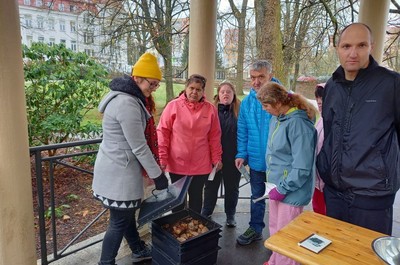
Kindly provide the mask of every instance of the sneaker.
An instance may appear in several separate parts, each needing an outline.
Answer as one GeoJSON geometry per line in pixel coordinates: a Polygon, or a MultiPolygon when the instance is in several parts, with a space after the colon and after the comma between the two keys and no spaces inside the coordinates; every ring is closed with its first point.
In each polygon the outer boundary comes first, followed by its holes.
{"type": "Polygon", "coordinates": [[[262,235],[261,233],[257,233],[252,227],[249,227],[244,233],[237,238],[237,243],[240,245],[248,245],[252,243],[254,241],[260,240],[262,239],[262,235]]]}
{"type": "Polygon", "coordinates": [[[235,216],[233,215],[229,215],[228,217],[227,215],[226,223],[227,227],[236,227],[236,223],[237,224],[235,220],[235,216]]]}
{"type": "Polygon", "coordinates": [[[133,263],[142,262],[140,261],[149,260],[152,258],[151,248],[146,244],[142,241],[141,241],[139,247],[133,251],[132,252],[131,259],[133,263]]]}

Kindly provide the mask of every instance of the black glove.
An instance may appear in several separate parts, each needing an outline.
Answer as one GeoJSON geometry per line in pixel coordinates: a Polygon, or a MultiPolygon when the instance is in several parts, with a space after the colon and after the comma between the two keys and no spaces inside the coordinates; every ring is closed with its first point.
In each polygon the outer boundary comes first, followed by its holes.
{"type": "Polygon", "coordinates": [[[168,180],[165,175],[164,173],[160,173],[162,174],[158,177],[152,180],[154,181],[156,190],[162,190],[167,188],[168,186],[168,180]]]}

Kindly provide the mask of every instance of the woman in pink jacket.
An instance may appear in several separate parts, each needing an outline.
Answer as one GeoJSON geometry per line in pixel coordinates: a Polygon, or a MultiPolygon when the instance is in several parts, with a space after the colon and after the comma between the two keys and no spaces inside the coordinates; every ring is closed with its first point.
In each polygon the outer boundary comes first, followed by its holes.
{"type": "MultiPolygon", "coordinates": [[[[316,173],[315,189],[313,195],[312,201],[313,211],[320,214],[326,215],[326,208],[323,191],[324,185],[325,185],[319,174],[318,169],[316,173]]],[[[316,123],[315,127],[317,131],[318,138],[317,147],[317,156],[321,150],[324,139],[323,123],[322,114],[316,123]]],[[[322,100],[325,83],[321,83],[316,86],[315,91],[315,96],[320,114],[322,113],[322,100]]]]}
{"type": "MultiPolygon", "coordinates": [[[[174,182],[185,176],[193,176],[189,189],[189,208],[199,213],[201,212],[203,200],[203,187],[211,171],[213,166],[217,166],[217,170],[222,169],[221,154],[222,156],[221,137],[221,132],[217,109],[212,103],[206,100],[204,95],[206,82],[206,78],[200,75],[195,74],[190,76],[185,85],[185,89],[178,97],[167,104],[161,116],[157,130],[159,149],[160,164],[162,169],[170,173],[171,181],[174,182]]],[[[184,205],[174,208],[175,211],[183,209],[184,205]]]]}

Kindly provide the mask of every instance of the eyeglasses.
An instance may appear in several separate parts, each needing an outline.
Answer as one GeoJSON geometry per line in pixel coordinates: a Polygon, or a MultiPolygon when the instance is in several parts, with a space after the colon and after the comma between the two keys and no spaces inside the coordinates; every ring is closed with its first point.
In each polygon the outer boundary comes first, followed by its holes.
{"type": "Polygon", "coordinates": [[[156,81],[155,82],[151,82],[146,78],[142,78],[145,80],[149,83],[151,89],[154,89],[159,87],[160,85],[160,83],[156,81]]]}

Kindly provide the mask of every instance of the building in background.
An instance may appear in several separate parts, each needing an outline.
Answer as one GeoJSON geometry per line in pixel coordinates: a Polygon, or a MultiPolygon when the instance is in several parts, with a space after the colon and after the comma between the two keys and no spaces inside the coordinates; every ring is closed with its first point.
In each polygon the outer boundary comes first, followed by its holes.
{"type": "Polygon", "coordinates": [[[188,69],[187,64],[188,60],[189,26],[189,17],[183,18],[177,18],[173,24],[173,31],[174,33],[172,37],[172,56],[173,74],[175,79],[187,79],[187,71],[188,69]]]}
{"type": "MultiPolygon", "coordinates": [[[[235,78],[237,70],[236,68],[238,55],[239,29],[237,28],[229,28],[224,30],[224,40],[223,59],[224,65],[227,70],[228,78],[235,78]]],[[[243,65],[243,79],[249,79],[249,67],[254,60],[255,60],[254,56],[256,53],[256,32],[254,28],[250,28],[252,29],[247,30],[245,40],[244,60],[243,65]]]]}
{"type": "Polygon", "coordinates": [[[128,73],[131,69],[131,65],[128,64],[127,51],[127,42],[123,40],[112,45],[105,45],[107,32],[101,24],[97,22],[90,12],[97,12],[95,1],[89,0],[18,0],[19,7],[22,43],[29,46],[33,42],[42,42],[50,45],[63,43],[68,48],[76,52],[83,52],[95,58],[110,70],[128,73]]]}

